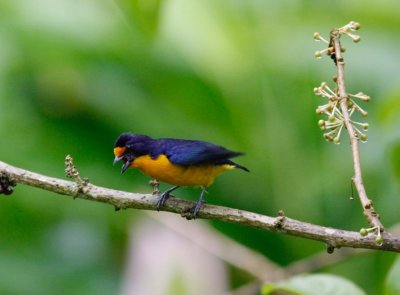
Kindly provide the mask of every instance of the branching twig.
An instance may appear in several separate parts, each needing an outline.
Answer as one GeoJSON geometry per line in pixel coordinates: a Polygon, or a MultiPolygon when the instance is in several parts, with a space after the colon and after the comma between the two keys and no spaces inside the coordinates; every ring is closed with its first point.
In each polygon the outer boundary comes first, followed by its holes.
{"type": "MultiPolygon", "coordinates": [[[[204,205],[199,214],[199,218],[218,220],[284,234],[301,237],[323,242],[332,247],[338,248],[343,247],[362,248],[400,252],[400,237],[393,236],[389,233],[384,233],[384,242],[379,246],[372,237],[361,237],[359,233],[320,226],[295,220],[284,216],[271,217],[252,212],[220,206],[210,205],[204,205]]],[[[158,197],[150,194],[130,193],[96,186],[90,183],[86,184],[82,191],[81,185],[73,182],[46,176],[15,167],[0,161],[0,172],[7,176],[10,181],[35,187],[53,192],[78,198],[110,204],[118,208],[131,208],[149,210],[157,210],[156,205],[158,197]]],[[[171,197],[161,209],[161,210],[180,214],[184,216],[188,213],[193,206],[192,202],[171,197]]]]}
{"type": "Polygon", "coordinates": [[[346,91],[344,76],[344,60],[342,54],[342,49],[340,41],[340,32],[338,28],[331,31],[331,41],[333,45],[336,58],[337,70],[337,82],[340,105],[344,120],[344,122],[350,138],[352,150],[354,171],[355,173],[353,180],[359,196],[363,209],[363,211],[371,227],[378,228],[382,231],[385,229],[379,219],[379,216],[374,209],[372,205],[372,201],[368,198],[363,182],[361,168],[359,149],[359,138],[351,123],[351,121],[348,110],[348,94],[346,91]]]}
{"type": "Polygon", "coordinates": [[[363,182],[361,168],[359,146],[359,140],[366,142],[367,136],[364,131],[368,130],[369,126],[367,123],[356,122],[350,118],[355,112],[359,112],[363,116],[367,116],[368,112],[361,108],[355,100],[356,99],[366,102],[370,100],[369,96],[361,92],[355,94],[351,94],[346,91],[344,75],[344,61],[342,53],[346,50],[341,46],[340,37],[347,34],[354,42],[360,42],[360,36],[352,33],[360,28],[359,23],[352,21],[340,28],[335,28],[331,31],[329,42],[318,33],[314,33],[314,39],[328,44],[328,47],[321,51],[317,51],[314,55],[318,58],[322,58],[322,53],[326,52],[333,60],[337,68],[337,75],[334,79],[337,85],[337,89],[333,90],[324,82],[318,87],[314,88],[315,94],[328,99],[328,103],[317,108],[317,114],[328,115],[328,120],[320,120],[319,125],[322,130],[327,130],[324,134],[324,138],[337,144],[340,143],[340,137],[343,129],[347,130],[350,140],[352,151],[354,174],[352,181],[356,188],[364,213],[371,228],[367,229],[360,229],[361,235],[367,235],[371,232],[376,232],[376,241],[378,244],[382,242],[382,237],[381,233],[384,229],[379,217],[367,195],[363,182]]]}

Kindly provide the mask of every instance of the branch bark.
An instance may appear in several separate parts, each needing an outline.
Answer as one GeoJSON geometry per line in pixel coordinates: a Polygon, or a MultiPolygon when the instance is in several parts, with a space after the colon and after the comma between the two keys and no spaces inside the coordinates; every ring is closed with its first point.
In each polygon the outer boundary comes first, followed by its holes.
{"type": "MultiPolygon", "coordinates": [[[[391,235],[390,233],[385,232],[383,236],[383,242],[380,246],[376,243],[373,237],[361,237],[359,233],[355,232],[321,226],[308,223],[289,218],[281,214],[276,217],[272,217],[252,212],[226,207],[211,205],[204,205],[199,214],[199,218],[216,220],[243,225],[268,231],[319,241],[327,244],[329,249],[344,247],[360,248],[400,252],[400,237],[391,235]]],[[[69,196],[113,205],[117,209],[125,209],[130,208],[146,210],[156,210],[157,196],[149,194],[132,193],[96,186],[90,183],[81,183],[50,177],[12,166],[0,161],[0,173],[7,177],[10,181],[69,196]]],[[[190,211],[195,203],[188,201],[171,197],[160,210],[179,214],[186,218],[190,216],[190,211]]]]}

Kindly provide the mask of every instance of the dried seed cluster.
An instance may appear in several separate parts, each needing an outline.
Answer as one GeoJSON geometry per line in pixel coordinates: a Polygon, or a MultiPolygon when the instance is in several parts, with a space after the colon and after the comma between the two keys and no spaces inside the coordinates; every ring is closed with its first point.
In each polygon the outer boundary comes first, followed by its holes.
{"type": "MultiPolygon", "coordinates": [[[[345,34],[353,40],[353,42],[357,43],[361,40],[360,36],[353,33],[355,31],[359,30],[361,25],[357,22],[351,21],[346,25],[338,29],[338,33],[341,35],[345,34]]],[[[322,58],[322,55],[325,53],[330,56],[334,53],[334,49],[331,43],[326,39],[321,36],[319,32],[315,32],[313,36],[315,41],[321,41],[327,44],[329,46],[328,47],[322,50],[314,52],[315,57],[320,58],[322,58]]],[[[343,48],[341,48],[341,51],[343,52],[346,50],[343,48]]]]}
{"type": "MultiPolygon", "coordinates": [[[[339,103],[341,99],[337,91],[338,90],[332,90],[324,81],[320,86],[314,88],[314,94],[323,98],[327,98],[329,100],[326,104],[318,106],[316,110],[317,114],[326,116],[326,119],[322,119],[318,121],[319,127],[325,132],[323,136],[327,141],[331,141],[337,144],[340,144],[340,136],[344,126],[345,126],[344,117],[340,108],[339,103]]],[[[356,101],[357,99],[363,101],[369,101],[371,97],[361,92],[353,94],[348,93],[346,98],[342,98],[347,100],[347,109],[350,119],[356,111],[365,117],[369,113],[363,109],[356,101]]],[[[367,136],[365,132],[369,129],[369,124],[364,122],[358,122],[351,119],[349,120],[356,132],[356,136],[363,142],[367,141],[367,136]]]]}
{"type": "MultiPolygon", "coordinates": [[[[369,127],[368,123],[358,122],[351,119],[354,113],[358,112],[365,117],[369,113],[365,110],[356,102],[357,100],[366,102],[370,101],[370,96],[367,95],[361,92],[354,94],[347,93],[346,97],[340,97],[337,89],[331,89],[326,82],[322,82],[320,86],[314,88],[314,94],[328,100],[326,104],[318,106],[316,110],[317,114],[326,116],[326,119],[322,119],[318,121],[318,125],[325,132],[323,136],[327,140],[339,144],[342,130],[345,126],[345,122],[343,114],[339,104],[342,99],[346,99],[347,111],[350,118],[350,122],[353,126],[357,137],[363,142],[367,141],[367,136],[365,132],[369,127]]],[[[348,24],[338,29],[339,34],[344,34],[352,38],[354,42],[360,42],[360,37],[351,32],[360,29],[359,23],[353,21],[348,24]]],[[[331,43],[324,38],[318,33],[314,33],[314,39],[326,43],[329,47],[323,50],[315,52],[316,58],[321,58],[323,53],[327,53],[331,57],[334,53],[334,48],[331,43]]],[[[341,52],[345,51],[342,47],[341,52]]]]}

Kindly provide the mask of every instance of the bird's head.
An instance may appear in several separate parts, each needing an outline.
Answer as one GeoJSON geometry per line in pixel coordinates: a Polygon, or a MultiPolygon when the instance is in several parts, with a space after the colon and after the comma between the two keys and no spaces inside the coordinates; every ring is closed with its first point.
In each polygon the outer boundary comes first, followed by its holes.
{"type": "Polygon", "coordinates": [[[146,148],[148,145],[148,143],[153,140],[149,137],[144,135],[139,135],[128,133],[122,133],[117,139],[114,145],[114,154],[115,156],[113,164],[115,164],[121,161],[124,163],[121,169],[121,173],[124,173],[130,166],[135,159],[140,156],[146,154],[146,148]]]}

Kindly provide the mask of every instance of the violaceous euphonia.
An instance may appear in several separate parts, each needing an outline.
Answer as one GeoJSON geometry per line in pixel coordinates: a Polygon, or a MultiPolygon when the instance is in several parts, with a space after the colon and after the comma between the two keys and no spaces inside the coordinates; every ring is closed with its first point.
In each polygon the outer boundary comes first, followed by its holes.
{"type": "Polygon", "coordinates": [[[243,154],[242,153],[231,151],[223,147],[204,141],[167,138],[157,139],[153,139],[148,136],[129,133],[124,133],[119,136],[114,145],[114,165],[120,161],[124,162],[120,173],[124,173],[129,168],[137,168],[144,174],[160,181],[174,185],[174,186],[162,193],[157,203],[157,209],[163,206],[172,191],[182,186],[200,186],[202,190],[200,196],[193,209],[193,217],[197,216],[201,207],[204,202],[204,195],[206,188],[212,184],[216,176],[227,170],[238,168],[243,170],[249,172],[247,168],[232,161],[229,159],[243,154]]]}

